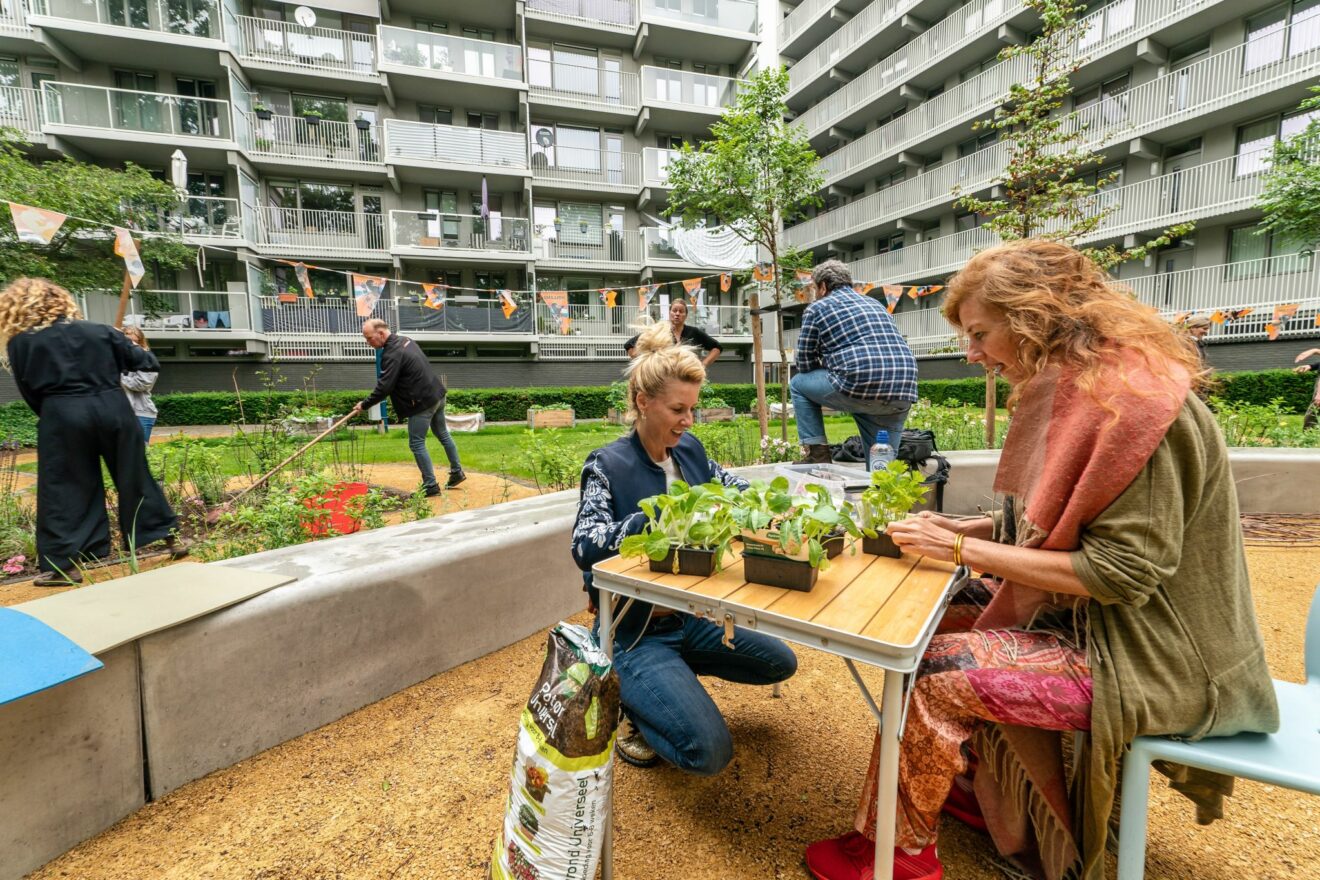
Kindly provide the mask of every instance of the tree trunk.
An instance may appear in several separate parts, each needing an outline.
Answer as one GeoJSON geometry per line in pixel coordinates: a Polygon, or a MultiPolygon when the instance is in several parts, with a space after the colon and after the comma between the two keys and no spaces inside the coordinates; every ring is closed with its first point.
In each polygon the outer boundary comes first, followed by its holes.
{"type": "Polygon", "coordinates": [[[777,335],[776,342],[779,352],[780,371],[779,372],[781,413],[780,411],[781,439],[784,443],[788,442],[787,416],[788,396],[788,364],[784,338],[782,289],[780,279],[780,271],[778,261],[777,242],[772,239],[771,253],[775,295],[775,301],[778,308],[775,314],[777,335]]]}
{"type": "Polygon", "coordinates": [[[994,449],[996,432],[995,427],[995,422],[997,399],[997,382],[996,375],[993,370],[987,369],[986,374],[985,399],[985,449],[994,449]]]}
{"type": "MultiPolygon", "coordinates": [[[[749,303],[753,343],[753,361],[757,403],[757,413],[761,440],[764,441],[768,436],[768,419],[764,367],[764,359],[761,324],[761,317],[755,313],[759,308],[759,295],[756,289],[749,296],[749,303]]],[[[761,282],[756,282],[758,291],[761,282]]]]}

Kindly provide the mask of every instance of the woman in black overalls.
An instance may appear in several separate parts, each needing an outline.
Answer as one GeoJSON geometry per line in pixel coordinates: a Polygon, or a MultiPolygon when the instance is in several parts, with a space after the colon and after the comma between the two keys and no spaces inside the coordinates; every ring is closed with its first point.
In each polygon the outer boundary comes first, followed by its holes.
{"type": "Polygon", "coordinates": [[[110,555],[111,549],[101,465],[103,459],[119,494],[119,519],[126,549],[137,550],[162,539],[173,549],[177,518],[147,466],[142,430],[120,385],[121,373],[139,370],[160,371],[155,355],[132,344],[118,329],[85,321],[68,291],[45,279],[22,278],[0,292],[0,341],[4,342],[8,366],[24,399],[38,416],[38,485],[36,541],[41,575],[36,585],[58,586],[82,580],[77,566],[110,555]]]}

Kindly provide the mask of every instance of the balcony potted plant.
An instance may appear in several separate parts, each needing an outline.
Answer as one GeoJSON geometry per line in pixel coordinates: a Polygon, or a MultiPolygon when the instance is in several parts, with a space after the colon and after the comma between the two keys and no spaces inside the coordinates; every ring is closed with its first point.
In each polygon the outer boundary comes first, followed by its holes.
{"type": "Polygon", "coordinates": [[[270,152],[272,145],[271,139],[263,137],[256,137],[254,146],[257,152],[270,152]]]}
{"type": "Polygon", "coordinates": [[[807,485],[803,494],[793,495],[789,491],[787,478],[777,477],[768,485],[756,482],[739,496],[733,514],[741,529],[745,577],[751,582],[808,592],[814,587],[819,572],[827,569],[830,557],[842,552],[848,536],[858,537],[861,532],[846,511],[835,505],[828,491],[822,487],[807,485]]]}
{"type": "Polygon", "coordinates": [[[354,121],[355,127],[361,132],[367,132],[371,130],[372,126],[372,121],[359,115],[354,121]]]}
{"type": "Polygon", "coordinates": [[[724,557],[739,529],[732,513],[732,500],[738,493],[717,482],[694,486],[676,480],[667,493],[642,500],[640,506],[648,519],[643,532],[626,537],[620,545],[620,555],[626,558],[647,557],[652,571],[706,577],[721,570],[724,557]]]}
{"type": "Polygon", "coordinates": [[[324,114],[318,110],[313,109],[303,112],[302,117],[308,126],[314,127],[318,126],[324,117],[324,114]]]}
{"type": "Polygon", "coordinates": [[[253,111],[256,117],[261,120],[271,120],[273,117],[273,110],[268,106],[262,103],[258,102],[253,104],[253,111]]]}
{"type": "Polygon", "coordinates": [[[854,506],[858,524],[863,535],[863,552],[891,558],[901,558],[901,551],[884,530],[889,523],[906,515],[914,506],[922,501],[929,490],[921,473],[910,469],[905,462],[891,461],[885,468],[871,472],[871,485],[863,491],[854,506]]]}
{"type": "Polygon", "coordinates": [[[570,404],[560,402],[548,405],[534,405],[527,410],[528,424],[530,429],[544,428],[575,427],[575,413],[573,408],[570,404]]]}

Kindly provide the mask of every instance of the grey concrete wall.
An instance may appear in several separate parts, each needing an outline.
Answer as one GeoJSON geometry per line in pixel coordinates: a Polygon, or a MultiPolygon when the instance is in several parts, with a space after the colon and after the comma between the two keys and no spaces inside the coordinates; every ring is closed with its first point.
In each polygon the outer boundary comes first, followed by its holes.
{"type": "Polygon", "coordinates": [[[187,782],[311,730],[445,670],[504,647],[586,607],[580,574],[568,555],[569,536],[577,492],[566,492],[251,556],[223,563],[232,567],[292,574],[300,580],[218,613],[142,640],[144,717],[152,797],[158,797],[187,782]]]}
{"type": "Polygon", "coordinates": [[[104,668],[62,685],[0,707],[0,849],[0,880],[16,880],[82,841],[107,828],[145,803],[137,647],[130,643],[101,656],[104,668]]]}

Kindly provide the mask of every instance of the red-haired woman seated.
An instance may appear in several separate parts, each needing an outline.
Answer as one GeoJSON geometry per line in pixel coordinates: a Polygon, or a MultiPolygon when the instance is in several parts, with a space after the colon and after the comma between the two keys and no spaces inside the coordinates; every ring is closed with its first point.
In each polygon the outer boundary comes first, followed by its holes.
{"type": "MultiPolygon", "coordinates": [[[[1011,386],[1012,421],[993,486],[1003,508],[987,519],[956,522],[928,512],[891,525],[889,532],[903,549],[998,575],[978,581],[949,610],[920,667],[901,745],[894,877],[900,880],[937,880],[944,874],[934,847],[942,809],[989,831],[1000,852],[1037,876],[1103,878],[1104,846],[1124,746],[1138,734],[1170,734],[1193,738],[1277,729],[1278,715],[1250,593],[1235,492],[1223,437],[1212,415],[1193,390],[1203,379],[1193,343],[1111,281],[1087,256],[1063,244],[1035,239],[997,246],[975,256],[950,282],[945,316],[968,339],[968,360],[1000,374],[1011,386]],[[1089,731],[1088,748],[1078,764],[1072,800],[1065,778],[1059,739],[1064,731],[1089,731]]],[[[877,761],[873,755],[853,833],[808,846],[807,865],[818,880],[870,880],[873,870],[877,761]]],[[[1219,808],[1211,787],[1181,786],[1196,794],[1205,821],[1219,808]]]]}

